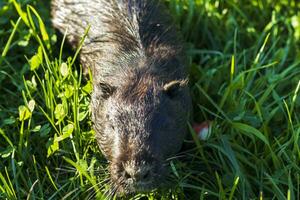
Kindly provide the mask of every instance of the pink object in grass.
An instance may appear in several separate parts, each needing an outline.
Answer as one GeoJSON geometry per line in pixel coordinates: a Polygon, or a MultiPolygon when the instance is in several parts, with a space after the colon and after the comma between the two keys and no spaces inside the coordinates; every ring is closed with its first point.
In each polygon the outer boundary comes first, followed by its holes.
{"type": "Polygon", "coordinates": [[[199,139],[203,140],[207,140],[209,137],[211,133],[211,122],[209,121],[205,121],[201,123],[195,123],[193,126],[193,128],[197,135],[199,139]]]}

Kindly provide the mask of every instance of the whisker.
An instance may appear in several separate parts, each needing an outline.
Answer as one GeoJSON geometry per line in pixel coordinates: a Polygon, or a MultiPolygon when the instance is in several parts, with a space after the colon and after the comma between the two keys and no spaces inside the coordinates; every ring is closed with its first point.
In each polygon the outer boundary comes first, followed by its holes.
{"type": "Polygon", "coordinates": [[[69,167],[65,167],[63,168],[56,168],[54,169],[58,171],[69,172],[76,172],[77,171],[76,168],[69,167]]]}
{"type": "Polygon", "coordinates": [[[169,161],[179,158],[185,157],[185,155],[179,155],[171,157],[170,157],[165,160],[165,161],[169,161]]]}

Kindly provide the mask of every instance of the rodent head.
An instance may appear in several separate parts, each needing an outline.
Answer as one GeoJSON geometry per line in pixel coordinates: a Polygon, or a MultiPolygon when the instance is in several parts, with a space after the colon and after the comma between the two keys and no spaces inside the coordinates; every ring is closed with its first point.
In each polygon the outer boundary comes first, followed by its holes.
{"type": "Polygon", "coordinates": [[[120,79],[118,86],[107,83],[100,83],[94,87],[93,106],[98,106],[93,108],[93,115],[94,127],[96,131],[96,137],[101,150],[110,162],[110,167],[111,179],[117,192],[125,194],[146,191],[148,191],[159,186],[162,181],[165,174],[165,170],[166,160],[180,150],[187,128],[187,123],[191,109],[191,105],[188,86],[186,79],[176,80],[168,80],[162,81],[161,78],[145,73],[136,73],[129,79],[127,74],[126,79],[120,79]],[[95,100],[97,92],[101,95],[101,103],[96,104],[95,100]]]}

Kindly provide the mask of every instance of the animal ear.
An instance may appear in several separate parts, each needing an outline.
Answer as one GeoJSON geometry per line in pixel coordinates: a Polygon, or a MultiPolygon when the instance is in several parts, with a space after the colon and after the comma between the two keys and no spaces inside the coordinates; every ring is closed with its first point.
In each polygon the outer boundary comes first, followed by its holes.
{"type": "Polygon", "coordinates": [[[101,82],[97,85],[100,87],[101,91],[101,97],[105,99],[107,99],[116,91],[116,87],[113,86],[109,84],[104,82],[101,82]]]}
{"type": "Polygon", "coordinates": [[[182,80],[174,80],[164,85],[163,88],[164,93],[170,97],[170,98],[174,98],[180,91],[183,87],[187,86],[188,82],[188,80],[186,79],[182,80]]]}

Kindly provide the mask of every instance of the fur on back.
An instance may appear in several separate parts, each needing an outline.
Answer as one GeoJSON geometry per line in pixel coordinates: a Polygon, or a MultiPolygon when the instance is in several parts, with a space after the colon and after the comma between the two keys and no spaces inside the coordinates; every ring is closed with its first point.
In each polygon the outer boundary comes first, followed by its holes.
{"type": "Polygon", "coordinates": [[[167,74],[171,72],[176,76],[185,74],[183,65],[176,68],[169,63],[178,59],[178,54],[182,54],[181,42],[176,33],[175,28],[170,17],[158,2],[154,0],[146,1],[134,0],[52,0],[52,7],[53,25],[63,33],[67,32],[67,37],[70,43],[75,47],[79,42],[86,28],[90,25],[91,27],[84,44],[81,54],[82,63],[87,67],[91,67],[96,82],[106,81],[106,76],[113,82],[111,75],[121,74],[122,77],[122,71],[126,71],[145,66],[153,73],[157,72],[161,74],[163,70],[167,74]],[[180,71],[176,74],[173,70],[180,71]],[[157,65],[161,69],[155,69],[157,65]]]}

